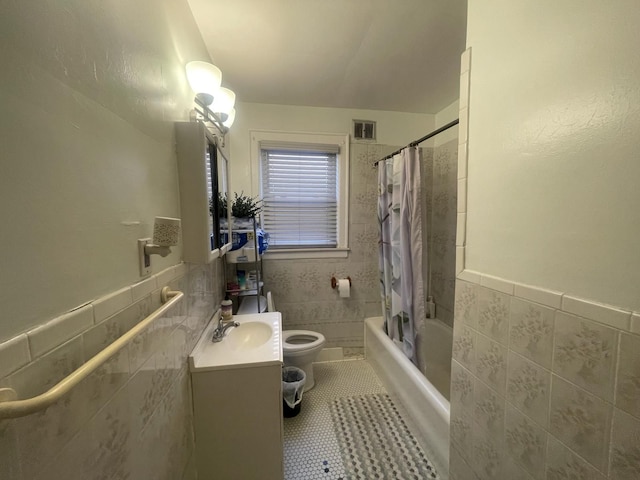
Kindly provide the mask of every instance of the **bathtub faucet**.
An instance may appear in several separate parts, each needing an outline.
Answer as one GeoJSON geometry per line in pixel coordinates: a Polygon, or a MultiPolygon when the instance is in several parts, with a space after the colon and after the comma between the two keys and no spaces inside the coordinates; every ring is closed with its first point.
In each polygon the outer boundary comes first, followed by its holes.
{"type": "Polygon", "coordinates": [[[218,342],[222,341],[228,330],[233,327],[239,327],[240,325],[239,323],[234,321],[225,323],[222,321],[222,317],[219,318],[218,324],[216,328],[213,333],[212,342],[218,342]]]}

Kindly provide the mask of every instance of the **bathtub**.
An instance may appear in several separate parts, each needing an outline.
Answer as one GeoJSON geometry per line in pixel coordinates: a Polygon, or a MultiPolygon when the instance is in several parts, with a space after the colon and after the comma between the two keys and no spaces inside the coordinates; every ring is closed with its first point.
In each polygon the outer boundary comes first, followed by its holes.
{"type": "Polygon", "coordinates": [[[443,480],[448,479],[449,452],[449,427],[450,409],[449,402],[427,379],[413,363],[399,350],[383,331],[383,317],[373,317],[365,319],[365,354],[367,361],[371,364],[383,383],[389,394],[407,413],[412,423],[411,427],[426,454],[433,463],[443,480]]]}

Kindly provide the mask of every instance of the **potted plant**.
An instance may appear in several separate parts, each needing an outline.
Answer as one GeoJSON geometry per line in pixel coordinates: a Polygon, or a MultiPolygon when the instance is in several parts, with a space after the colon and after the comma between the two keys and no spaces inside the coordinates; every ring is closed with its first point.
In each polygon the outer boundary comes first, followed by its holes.
{"type": "Polygon", "coordinates": [[[236,191],[235,196],[231,209],[232,216],[236,218],[251,218],[260,213],[262,206],[262,200],[258,199],[258,197],[249,197],[242,192],[239,196],[236,191]]]}
{"type": "MultiPolygon", "coordinates": [[[[252,228],[253,222],[253,217],[258,215],[261,211],[262,205],[262,201],[256,197],[249,197],[242,192],[239,196],[237,192],[234,195],[234,199],[231,205],[231,213],[234,218],[234,225],[238,228],[252,228]]],[[[227,210],[229,207],[229,202],[226,194],[220,193],[217,201],[218,211],[218,215],[222,226],[226,228],[227,218],[227,210]]],[[[209,198],[209,204],[210,214],[213,215],[214,209],[213,198],[209,198]]]]}

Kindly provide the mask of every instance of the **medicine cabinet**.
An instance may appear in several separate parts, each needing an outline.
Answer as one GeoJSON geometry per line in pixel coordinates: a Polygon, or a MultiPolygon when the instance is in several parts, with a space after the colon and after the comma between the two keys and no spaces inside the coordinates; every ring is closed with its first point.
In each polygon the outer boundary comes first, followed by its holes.
{"type": "Polygon", "coordinates": [[[210,133],[202,122],[176,122],[175,127],[181,209],[183,253],[183,260],[188,263],[206,264],[223,255],[231,248],[231,243],[223,243],[220,226],[220,220],[225,217],[230,225],[230,211],[222,212],[219,200],[220,195],[229,194],[228,161],[219,148],[217,137],[210,133]]]}

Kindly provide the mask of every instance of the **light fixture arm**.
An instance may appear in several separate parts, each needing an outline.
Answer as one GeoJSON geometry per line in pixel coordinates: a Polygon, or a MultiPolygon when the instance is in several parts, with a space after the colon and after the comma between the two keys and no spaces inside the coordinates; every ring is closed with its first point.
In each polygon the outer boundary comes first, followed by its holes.
{"type": "Polygon", "coordinates": [[[223,125],[223,121],[215,112],[211,111],[205,103],[204,103],[196,96],[194,99],[194,101],[199,108],[194,108],[194,112],[202,117],[199,119],[212,125],[220,134],[224,144],[224,137],[229,130],[228,128],[223,125]]]}

